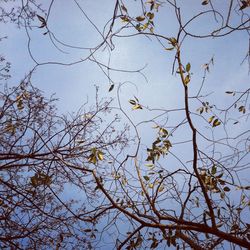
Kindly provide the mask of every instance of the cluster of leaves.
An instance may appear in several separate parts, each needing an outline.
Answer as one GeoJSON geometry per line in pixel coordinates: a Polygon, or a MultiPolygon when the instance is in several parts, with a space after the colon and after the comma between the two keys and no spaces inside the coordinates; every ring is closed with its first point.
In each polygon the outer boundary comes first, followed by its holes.
{"type": "Polygon", "coordinates": [[[47,175],[49,174],[41,173],[39,170],[39,172],[34,175],[34,176],[30,178],[31,185],[36,188],[36,187],[41,186],[50,186],[50,185],[52,182],[52,176],[47,175]]]}
{"type": "Polygon", "coordinates": [[[145,12],[143,16],[139,16],[135,18],[138,23],[137,23],[135,27],[139,32],[142,31],[146,31],[144,30],[149,29],[153,34],[154,30],[154,23],[153,21],[154,17],[154,13],[150,12],[145,12]]]}
{"type": "Polygon", "coordinates": [[[88,161],[94,164],[95,164],[99,161],[97,160],[103,161],[104,159],[104,155],[102,151],[97,149],[98,148],[92,148],[91,151],[91,153],[88,159],[88,161]]]}
{"type": "MultiPolygon", "coordinates": [[[[207,113],[211,112],[214,106],[209,104],[209,102],[205,101],[207,102],[202,102],[202,107],[199,108],[195,111],[199,112],[200,116],[203,112],[207,113]]],[[[215,115],[212,115],[212,116],[208,118],[208,122],[213,125],[212,126],[212,127],[216,127],[220,125],[221,123],[220,119],[215,115]]]]}
{"type": "Polygon", "coordinates": [[[213,165],[211,169],[212,170],[204,170],[206,169],[201,170],[200,175],[202,179],[202,180],[207,188],[209,190],[214,193],[220,193],[222,199],[223,198],[225,197],[225,193],[223,192],[229,192],[230,190],[231,189],[227,186],[226,185],[225,187],[226,183],[223,179],[221,179],[223,176],[223,172],[217,174],[217,169],[216,165],[213,165]],[[223,186],[223,189],[222,189],[218,186],[223,186]]]}
{"type": "Polygon", "coordinates": [[[182,73],[186,73],[184,80],[184,84],[187,85],[188,85],[189,81],[190,83],[191,75],[190,71],[191,67],[191,65],[192,64],[188,63],[185,68],[185,71],[182,73]]]}
{"type": "MultiPolygon", "coordinates": [[[[177,38],[171,37],[173,38],[168,38],[168,44],[172,46],[164,49],[168,51],[169,51],[173,50],[177,48],[178,43],[176,39],[177,38]]],[[[177,73],[180,73],[180,70],[177,70],[177,73]]]]}
{"type": "Polygon", "coordinates": [[[168,138],[168,132],[165,128],[157,126],[156,128],[158,129],[158,136],[154,142],[153,141],[152,146],[151,148],[147,148],[148,157],[147,157],[146,161],[150,161],[154,164],[156,161],[157,159],[158,161],[161,155],[163,156],[166,155],[172,145],[168,138]]]}
{"type": "Polygon", "coordinates": [[[121,16],[121,19],[123,22],[132,23],[136,30],[140,32],[147,30],[148,30],[152,33],[154,33],[154,22],[153,20],[155,16],[155,12],[158,12],[158,10],[161,5],[158,1],[152,0],[146,2],[150,7],[150,11],[146,11],[141,15],[134,18],[131,18],[129,17],[127,8],[123,5],[121,7],[122,10],[124,15],[121,16]]]}
{"type": "MultiPolygon", "coordinates": [[[[245,114],[247,110],[246,109],[245,105],[242,105],[242,103],[246,103],[246,100],[240,100],[239,104],[238,102],[235,102],[234,107],[234,108],[238,108],[238,111],[244,114],[245,114]]],[[[237,94],[235,91],[226,91],[225,93],[229,95],[234,96],[237,94]]]]}
{"type": "Polygon", "coordinates": [[[130,99],[129,102],[132,106],[132,110],[143,109],[141,104],[139,102],[138,98],[134,96],[135,100],[134,99],[130,99]]]}

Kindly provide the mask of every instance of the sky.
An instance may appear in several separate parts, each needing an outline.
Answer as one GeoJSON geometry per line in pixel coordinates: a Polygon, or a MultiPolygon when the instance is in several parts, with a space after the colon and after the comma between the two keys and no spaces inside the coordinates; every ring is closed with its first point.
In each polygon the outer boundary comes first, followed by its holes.
{"type": "MultiPolygon", "coordinates": [[[[99,86],[100,97],[114,98],[114,105],[117,105],[117,91],[119,84],[125,83],[121,86],[119,93],[123,108],[135,124],[148,120],[162,112],[156,111],[149,112],[145,110],[132,111],[128,100],[137,97],[142,105],[155,109],[166,109],[183,108],[183,93],[178,75],[172,73],[172,66],[175,55],[173,51],[167,51],[153,39],[141,36],[115,38],[113,40],[115,47],[111,54],[106,50],[101,49],[94,55],[106,65],[110,59],[110,67],[132,71],[144,68],[142,72],[146,77],[138,73],[109,72],[115,84],[115,89],[109,93],[110,81],[95,63],[86,61],[69,66],[54,64],[45,64],[36,68],[32,76],[32,83],[48,96],[54,93],[59,98],[58,105],[59,113],[69,113],[77,111],[87,100],[90,105],[94,102],[95,92],[95,85],[99,86]]],[[[249,87],[249,66],[247,62],[241,63],[247,53],[249,40],[247,32],[236,32],[218,39],[210,38],[205,39],[187,38],[183,44],[183,62],[191,62],[192,79],[190,86],[191,95],[197,93],[203,78],[204,70],[202,66],[214,57],[214,64],[207,75],[203,94],[214,92],[206,99],[222,108],[230,103],[233,97],[224,94],[226,90],[243,90],[249,87]]],[[[85,16],[86,14],[97,27],[102,31],[107,21],[112,17],[114,4],[113,0],[94,0],[77,1],[85,13],[80,10],[75,1],[61,0],[55,0],[48,21],[48,26],[55,36],[64,43],[83,48],[90,47],[94,48],[101,42],[102,37],[85,16]]],[[[8,84],[16,86],[35,65],[27,48],[28,38],[24,28],[19,29],[11,23],[4,24],[0,22],[1,37],[7,35],[8,39],[0,41],[0,51],[12,64],[11,72],[12,76],[8,84]]],[[[88,55],[89,51],[85,49],[75,49],[58,44],[58,49],[53,45],[48,35],[43,35],[45,29],[36,28],[41,24],[36,17],[32,28],[27,30],[30,37],[30,49],[35,60],[41,63],[52,62],[69,63],[83,59],[88,55]]],[[[177,22],[173,11],[167,8],[160,8],[154,19],[155,25],[155,31],[168,37],[175,37],[177,33],[177,22]]],[[[190,24],[187,29],[197,34],[205,34],[219,25],[210,14],[190,24]]],[[[187,20],[197,12],[205,10],[206,6],[203,6],[195,0],[181,2],[181,10],[183,14],[183,20],[187,20]]],[[[144,123],[138,127],[145,147],[151,144],[155,134],[152,129],[152,123],[144,123]]],[[[138,1],[123,1],[131,15],[137,16],[141,15],[141,11],[138,7],[138,1]]],[[[184,128],[174,137],[176,142],[183,140],[191,132],[184,128]]],[[[233,136],[246,129],[249,124],[237,124],[237,129],[230,131],[233,136]]],[[[183,118],[179,114],[175,114],[169,118],[168,123],[177,124],[183,118]]],[[[223,11],[227,8],[227,1],[215,1],[215,5],[223,11]]],[[[237,23],[240,17],[234,9],[232,23],[237,23]]],[[[199,106],[199,102],[195,102],[190,106],[194,112],[199,106]]],[[[183,158],[190,153],[189,148],[183,147],[183,158]]],[[[114,27],[116,31],[123,23],[119,19],[114,27]]],[[[210,134],[211,128],[207,125],[203,132],[210,134]]],[[[43,2],[46,9],[51,1],[47,0],[43,2]]],[[[201,120],[195,118],[195,123],[198,127],[201,120]]],[[[167,117],[163,117],[159,122],[165,123],[167,117]]],[[[221,132],[214,131],[217,136],[221,132]]],[[[123,34],[129,34],[129,30],[123,34]]],[[[44,16],[43,12],[38,14],[44,16]]],[[[166,47],[170,46],[166,43],[166,47]]]]}

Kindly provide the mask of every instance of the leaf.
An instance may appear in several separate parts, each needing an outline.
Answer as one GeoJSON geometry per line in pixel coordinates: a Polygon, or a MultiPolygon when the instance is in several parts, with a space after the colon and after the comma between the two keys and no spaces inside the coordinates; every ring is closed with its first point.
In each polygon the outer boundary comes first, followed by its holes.
{"type": "Polygon", "coordinates": [[[147,29],[149,24],[150,23],[145,23],[142,27],[142,29],[143,31],[147,29]]]}
{"type": "Polygon", "coordinates": [[[164,190],[164,186],[162,185],[161,185],[158,190],[158,192],[162,192],[164,190]]]}
{"type": "Polygon", "coordinates": [[[223,175],[223,173],[222,173],[217,176],[215,177],[218,179],[220,179],[223,175]]]}
{"type": "Polygon", "coordinates": [[[159,244],[157,240],[155,238],[154,240],[150,247],[151,249],[155,249],[158,245],[159,244]]]}
{"type": "Polygon", "coordinates": [[[5,131],[13,135],[15,133],[16,129],[14,125],[13,125],[11,121],[9,121],[6,125],[5,129],[7,130],[5,131]]]}
{"type": "Polygon", "coordinates": [[[32,177],[30,178],[31,184],[33,187],[37,187],[43,185],[49,186],[50,185],[52,181],[51,176],[41,173],[37,173],[32,177]]]}
{"type": "Polygon", "coordinates": [[[217,168],[214,164],[211,171],[212,176],[213,175],[215,175],[217,171],[217,168]]]}
{"type": "Polygon", "coordinates": [[[23,100],[21,99],[20,98],[17,102],[17,107],[19,111],[20,109],[20,111],[24,108],[23,105],[23,100]]]}
{"type": "Polygon", "coordinates": [[[208,120],[209,123],[211,123],[215,117],[216,116],[211,116],[208,120]]]}
{"type": "Polygon", "coordinates": [[[40,22],[41,21],[42,23],[46,23],[46,21],[45,20],[42,16],[38,15],[37,16],[40,22]]]}
{"type": "Polygon", "coordinates": [[[145,17],[143,16],[140,16],[136,17],[136,19],[139,23],[140,22],[145,20],[145,17]]]}
{"type": "Polygon", "coordinates": [[[139,102],[139,100],[135,95],[134,97],[137,102],[139,102]]]}
{"type": "Polygon", "coordinates": [[[126,12],[127,12],[127,8],[123,5],[121,5],[121,9],[126,12]]]}
{"type": "Polygon", "coordinates": [[[174,47],[170,47],[172,48],[165,48],[165,50],[170,51],[174,49],[174,47]]]}
{"type": "Polygon", "coordinates": [[[199,109],[199,113],[202,114],[204,110],[203,106],[202,108],[199,109]]]}
{"type": "Polygon", "coordinates": [[[114,84],[112,84],[109,88],[109,90],[107,91],[111,92],[114,88],[114,84]]]}
{"type": "Polygon", "coordinates": [[[226,192],[229,192],[230,190],[231,189],[227,186],[222,189],[226,192]]]}
{"type": "Polygon", "coordinates": [[[240,113],[241,111],[244,115],[246,111],[245,106],[240,106],[238,109],[240,113]]]}
{"type": "Polygon", "coordinates": [[[140,234],[139,234],[137,239],[134,245],[134,247],[139,247],[143,241],[143,240],[140,234]]]}
{"type": "Polygon", "coordinates": [[[129,99],[129,103],[133,105],[136,105],[136,101],[131,99],[130,101],[129,99]]]}
{"type": "Polygon", "coordinates": [[[148,12],[147,15],[150,20],[152,20],[154,17],[154,13],[148,12]]]}
{"type": "Polygon", "coordinates": [[[122,184],[125,186],[127,184],[127,180],[124,178],[122,178],[122,184]]]}
{"type": "Polygon", "coordinates": [[[90,229],[85,229],[84,232],[92,232],[92,230],[90,229]]]}
{"type": "Polygon", "coordinates": [[[103,152],[99,151],[98,150],[97,155],[98,159],[102,161],[104,159],[104,155],[103,152]]]}
{"type": "Polygon", "coordinates": [[[124,22],[129,22],[129,18],[126,16],[121,16],[121,20],[124,22]]]}
{"type": "Polygon", "coordinates": [[[225,181],[220,179],[219,180],[220,185],[224,186],[225,185],[225,181]]]}
{"type": "Polygon", "coordinates": [[[168,134],[168,131],[164,128],[160,128],[159,132],[163,134],[162,136],[164,137],[165,135],[165,138],[168,134]]]}
{"type": "Polygon", "coordinates": [[[189,72],[191,68],[191,64],[189,62],[186,66],[186,71],[189,72]]]}
{"type": "Polygon", "coordinates": [[[202,5],[207,5],[209,2],[209,0],[206,0],[202,2],[202,5]]]}
{"type": "Polygon", "coordinates": [[[138,29],[139,33],[142,29],[141,25],[139,24],[138,23],[135,27],[137,31],[138,29]]]}
{"type": "Polygon", "coordinates": [[[91,154],[88,159],[88,161],[94,164],[98,163],[97,162],[97,160],[96,155],[92,154],[91,154]]]}
{"type": "Polygon", "coordinates": [[[143,178],[147,181],[149,181],[151,179],[147,176],[143,176],[143,178]]]}
{"type": "Polygon", "coordinates": [[[175,47],[177,43],[177,42],[176,38],[173,37],[169,39],[170,44],[173,44],[171,45],[175,47]]]}
{"type": "Polygon", "coordinates": [[[135,104],[137,105],[134,105],[132,109],[135,110],[139,109],[143,109],[141,105],[139,104],[135,104]]]}
{"type": "Polygon", "coordinates": [[[212,126],[215,127],[220,125],[222,123],[217,119],[215,119],[212,126]]]}
{"type": "Polygon", "coordinates": [[[203,67],[205,71],[209,72],[209,64],[207,63],[202,66],[203,67]]]}
{"type": "Polygon", "coordinates": [[[220,194],[221,199],[224,199],[225,198],[225,194],[226,193],[222,192],[220,194]]]}
{"type": "Polygon", "coordinates": [[[190,81],[190,77],[191,76],[187,75],[184,80],[184,84],[187,85],[190,81]]]}
{"type": "Polygon", "coordinates": [[[42,16],[38,15],[37,16],[38,18],[41,23],[41,26],[38,28],[42,28],[46,26],[46,21],[42,16]]]}

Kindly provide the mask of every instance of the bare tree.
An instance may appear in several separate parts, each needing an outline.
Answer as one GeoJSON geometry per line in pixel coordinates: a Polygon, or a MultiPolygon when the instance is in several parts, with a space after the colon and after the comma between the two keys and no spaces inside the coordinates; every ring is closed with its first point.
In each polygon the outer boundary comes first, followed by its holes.
{"type": "Polygon", "coordinates": [[[67,247],[80,246],[91,247],[84,231],[89,220],[85,220],[81,215],[85,210],[82,204],[75,204],[76,200],[72,197],[65,198],[67,189],[75,193],[79,189],[85,192],[85,196],[93,198],[94,194],[93,185],[89,176],[88,158],[97,164],[98,160],[103,160],[103,155],[111,149],[115,150],[116,146],[125,146],[127,141],[124,133],[110,134],[118,118],[113,119],[106,127],[101,128],[100,123],[105,121],[99,116],[110,111],[110,102],[97,103],[97,107],[92,107],[89,111],[79,110],[78,114],[70,117],[58,115],[54,106],[55,100],[45,98],[40,91],[31,85],[28,76],[19,86],[12,88],[5,87],[5,91],[1,93],[1,128],[0,133],[1,151],[0,155],[1,165],[0,169],[1,173],[0,183],[1,187],[1,248],[10,247],[20,249],[28,247],[35,249],[39,248],[56,246],[67,247]]]}

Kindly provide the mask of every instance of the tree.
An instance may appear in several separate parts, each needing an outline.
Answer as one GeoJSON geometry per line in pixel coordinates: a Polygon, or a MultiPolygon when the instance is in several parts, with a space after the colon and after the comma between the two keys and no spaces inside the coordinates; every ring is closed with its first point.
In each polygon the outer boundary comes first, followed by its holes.
{"type": "Polygon", "coordinates": [[[0,157],[1,161],[1,241],[1,248],[11,247],[15,249],[22,249],[27,246],[34,249],[46,247],[71,247],[79,245],[88,247],[89,242],[84,235],[84,230],[80,222],[85,221],[80,214],[73,211],[81,208],[81,213],[85,213],[83,207],[78,208],[74,198],[65,199],[65,189],[71,188],[67,185],[83,190],[86,194],[91,196],[94,191],[87,168],[89,158],[95,163],[103,158],[103,154],[110,148],[126,145],[126,139],[123,134],[111,135],[113,125],[118,119],[114,118],[102,132],[99,124],[104,121],[98,115],[110,112],[109,102],[97,103],[98,106],[92,108],[89,112],[81,110],[76,115],[69,117],[57,115],[54,104],[56,99],[46,99],[39,90],[32,86],[27,76],[18,87],[6,88],[1,94],[1,153],[0,157]]]}
{"type": "MultiPolygon", "coordinates": [[[[192,86],[196,80],[193,74],[193,58],[189,58],[185,43],[192,42],[192,48],[199,39],[218,39],[236,32],[245,32],[249,40],[249,1],[236,1],[232,0],[227,3],[219,4],[215,1],[196,2],[189,13],[185,13],[185,4],[180,1],[136,1],[132,4],[128,2],[115,0],[111,19],[106,23],[102,32],[86,13],[79,1],[73,1],[81,12],[103,39],[95,48],[81,48],[61,41],[50,27],[50,17],[55,1],[51,1],[46,14],[40,14],[40,6],[30,20],[25,14],[23,24],[28,35],[28,49],[35,66],[18,87],[2,92],[1,127],[1,203],[1,241],[2,247],[25,248],[26,246],[40,249],[46,241],[46,247],[69,248],[80,247],[91,248],[115,247],[119,249],[160,248],[193,249],[250,248],[249,197],[249,130],[247,126],[249,115],[249,103],[248,98],[250,89],[226,90],[225,95],[232,99],[222,106],[218,98],[213,99],[207,91],[207,78],[212,68],[216,66],[214,56],[203,65],[203,77],[197,88],[192,86]],[[172,74],[179,79],[181,104],[173,108],[152,108],[135,96],[127,99],[127,104],[133,109],[129,114],[121,99],[121,90],[127,87],[128,82],[118,83],[111,72],[136,73],[145,76],[143,69],[133,71],[114,67],[110,63],[110,56],[105,64],[100,58],[98,53],[113,52],[121,39],[137,37],[146,37],[162,47],[162,53],[171,53],[173,57],[172,74]],[[96,105],[87,112],[82,109],[70,118],[56,114],[52,99],[45,99],[39,90],[30,84],[33,72],[43,65],[73,65],[90,61],[97,64],[109,81],[108,92],[116,91],[117,106],[110,101],[100,101],[96,96],[96,105]],[[62,48],[85,49],[88,53],[85,58],[67,63],[58,61],[38,62],[30,45],[31,39],[32,20],[39,22],[39,27],[57,49],[63,52],[62,48]],[[156,17],[164,10],[175,15],[175,36],[166,36],[164,32],[160,33],[162,24],[156,17]],[[205,34],[199,34],[190,28],[193,23],[198,22],[202,26],[201,19],[208,16],[209,21],[214,20],[219,26],[205,34]],[[153,134],[151,145],[147,144],[141,128],[142,124],[152,124],[153,128],[147,131],[153,134]],[[125,118],[131,129],[129,135],[127,125],[118,133],[120,127],[114,123],[125,118]],[[82,195],[76,203],[64,190],[69,189],[82,195]],[[103,116],[107,113],[115,118],[103,126],[103,116]],[[136,115],[140,116],[139,111],[151,118],[136,122],[136,115]]],[[[19,15],[30,4],[19,7],[19,15]]],[[[249,49],[243,62],[249,61],[249,49]]],[[[30,1],[31,5],[38,6],[36,1],[30,1]]]]}

